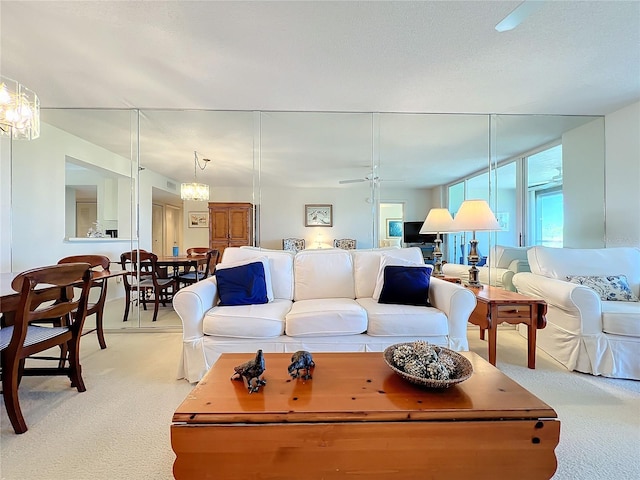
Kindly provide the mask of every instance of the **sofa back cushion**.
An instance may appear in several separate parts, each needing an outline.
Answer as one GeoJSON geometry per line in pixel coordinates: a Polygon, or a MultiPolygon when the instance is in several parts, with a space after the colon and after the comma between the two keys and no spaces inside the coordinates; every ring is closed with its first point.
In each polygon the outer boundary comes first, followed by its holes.
{"type": "Polygon", "coordinates": [[[329,298],[355,298],[353,267],[353,262],[349,251],[338,249],[328,250],[305,250],[297,253],[294,258],[294,301],[329,298]]]}
{"type": "Polygon", "coordinates": [[[555,248],[539,246],[534,246],[528,252],[529,265],[532,273],[566,281],[568,276],[583,275],[593,276],[616,275],[625,275],[631,290],[636,296],[640,295],[640,248],[624,247],[592,249],[555,248]]]}
{"type": "Polygon", "coordinates": [[[250,260],[256,260],[262,257],[267,257],[269,261],[271,284],[274,298],[293,300],[293,253],[280,250],[259,249],[254,247],[249,248],[241,247],[227,247],[224,251],[220,264],[235,264],[250,260]]]}
{"type": "Polygon", "coordinates": [[[419,247],[402,248],[392,247],[366,250],[355,250],[351,252],[353,258],[354,268],[355,292],[357,298],[368,298],[373,297],[380,268],[381,257],[384,255],[409,261],[415,263],[424,263],[421,251],[419,247]]]}
{"type": "Polygon", "coordinates": [[[528,262],[527,253],[531,247],[514,247],[497,245],[493,248],[489,258],[489,262],[491,267],[503,268],[508,269],[514,260],[525,262],[528,262]]]}

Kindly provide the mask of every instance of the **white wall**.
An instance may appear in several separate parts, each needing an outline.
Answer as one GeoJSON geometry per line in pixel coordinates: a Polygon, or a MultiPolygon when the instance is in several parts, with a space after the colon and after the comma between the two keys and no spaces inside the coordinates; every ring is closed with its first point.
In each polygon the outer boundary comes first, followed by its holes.
{"type": "Polygon", "coordinates": [[[0,272],[11,272],[11,258],[12,254],[11,245],[11,194],[12,190],[11,159],[11,147],[12,143],[8,137],[0,137],[0,272]]]}
{"type": "Polygon", "coordinates": [[[563,193],[564,213],[563,246],[571,248],[603,248],[605,241],[605,211],[604,207],[605,189],[604,180],[605,164],[605,139],[602,133],[604,129],[604,119],[600,118],[589,123],[567,132],[562,136],[563,193]]]}
{"type": "Polygon", "coordinates": [[[625,246],[631,246],[640,247],[640,101],[605,117],[606,145],[605,192],[606,236],[606,247],[625,246]]]}

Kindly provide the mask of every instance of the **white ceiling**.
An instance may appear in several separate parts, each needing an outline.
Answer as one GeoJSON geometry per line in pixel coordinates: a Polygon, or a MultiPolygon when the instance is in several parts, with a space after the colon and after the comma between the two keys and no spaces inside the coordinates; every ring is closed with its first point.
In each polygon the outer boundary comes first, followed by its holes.
{"type": "MultiPolygon", "coordinates": [[[[244,110],[246,114],[226,117],[230,124],[206,112],[185,112],[181,118],[154,111],[145,112],[147,141],[142,140],[142,162],[178,181],[188,181],[193,175],[193,149],[214,161],[202,175],[207,183],[239,184],[246,180],[246,144],[253,138],[252,111],[264,110],[263,128],[275,127],[268,138],[274,141],[265,152],[262,163],[273,165],[273,180],[295,175],[292,166],[324,165],[334,173],[327,185],[336,185],[336,179],[359,178],[367,174],[372,142],[350,142],[363,130],[371,134],[371,118],[288,116],[276,112],[397,112],[604,115],[640,99],[640,1],[547,1],[512,32],[498,33],[493,27],[521,2],[515,1],[333,2],[96,1],[92,2],[33,2],[1,0],[1,74],[19,80],[39,94],[42,107],[226,110],[244,110]],[[330,138],[334,149],[328,157],[309,155],[330,138]],[[335,118],[350,124],[349,128],[338,127],[335,118]],[[336,135],[323,135],[333,127],[336,135]]],[[[430,184],[443,183],[486,162],[486,150],[473,160],[464,150],[459,122],[451,122],[453,130],[439,132],[440,143],[426,150],[428,141],[414,142],[405,134],[412,131],[405,116],[380,116],[381,155],[386,144],[402,148],[389,149],[384,175],[415,179],[430,158],[448,168],[428,174],[430,184]],[[448,156],[460,144],[460,154],[448,156]],[[381,136],[386,124],[389,137],[381,136]]],[[[115,151],[128,145],[128,131],[107,128],[95,111],[71,114],[50,112],[50,122],[115,151]]],[[[554,132],[533,132],[533,137],[512,146],[514,150],[532,147],[554,132]]],[[[317,186],[321,179],[317,174],[305,179],[317,186]]]]}

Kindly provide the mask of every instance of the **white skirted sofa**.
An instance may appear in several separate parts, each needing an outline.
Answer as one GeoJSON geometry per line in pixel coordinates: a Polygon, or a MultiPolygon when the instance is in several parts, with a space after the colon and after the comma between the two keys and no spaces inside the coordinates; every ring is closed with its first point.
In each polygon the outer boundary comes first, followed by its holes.
{"type": "MultiPolygon", "coordinates": [[[[477,267],[479,271],[479,282],[488,286],[489,284],[512,291],[516,291],[512,282],[513,276],[517,273],[530,271],[527,258],[527,252],[530,247],[512,247],[497,245],[491,250],[488,260],[488,266],[477,267]]],[[[468,280],[470,266],[450,263],[443,264],[443,274],[447,276],[461,279],[463,282],[468,280]]]]}
{"type": "Polygon", "coordinates": [[[378,303],[377,299],[384,279],[382,272],[387,265],[402,266],[425,265],[419,248],[393,248],[366,250],[323,249],[302,251],[294,254],[277,250],[265,250],[252,247],[226,248],[216,274],[223,279],[220,269],[259,261],[266,266],[265,271],[269,301],[261,304],[229,306],[220,306],[216,275],[179,290],[174,296],[173,305],[183,324],[183,349],[178,375],[190,382],[198,382],[223,352],[254,353],[259,348],[266,352],[293,352],[303,349],[311,352],[358,351],[382,351],[390,344],[420,339],[458,351],[468,350],[467,321],[476,304],[475,294],[458,285],[431,277],[429,281],[428,296],[431,306],[378,303]]]}
{"type": "MultiPolygon", "coordinates": [[[[548,304],[546,328],[537,332],[537,346],[571,370],[609,377],[640,380],[640,304],[637,300],[640,296],[640,248],[626,247],[598,249],[582,249],[554,248],[537,246],[529,249],[528,256],[531,273],[518,273],[512,279],[519,293],[543,298],[548,304]],[[625,276],[628,289],[620,277],[625,276]]],[[[526,331],[519,331],[526,336],[526,331]]]]}

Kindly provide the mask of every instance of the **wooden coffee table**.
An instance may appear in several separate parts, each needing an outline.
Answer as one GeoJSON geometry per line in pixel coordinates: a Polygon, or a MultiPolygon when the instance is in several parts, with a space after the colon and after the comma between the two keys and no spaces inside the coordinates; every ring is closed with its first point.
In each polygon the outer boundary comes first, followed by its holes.
{"type": "Polygon", "coordinates": [[[534,369],[536,358],[536,344],[537,330],[546,327],[546,317],[547,305],[544,300],[526,296],[518,293],[491,286],[484,285],[480,288],[472,287],[466,287],[475,292],[477,304],[468,321],[480,327],[480,338],[484,340],[484,332],[488,329],[488,351],[489,361],[493,366],[496,362],[497,326],[501,323],[507,323],[516,325],[522,323],[528,325],[528,368],[534,369]]]}
{"type": "Polygon", "coordinates": [[[176,454],[173,472],[176,479],[325,479],[348,478],[391,479],[442,478],[452,479],[487,478],[550,479],[557,467],[554,450],[559,441],[560,423],[554,410],[474,353],[465,352],[475,371],[470,379],[448,389],[432,390],[410,384],[391,371],[380,353],[314,353],[315,366],[312,380],[290,379],[287,370],[292,354],[265,354],[267,384],[256,393],[249,394],[243,382],[230,380],[234,367],[253,357],[249,354],[223,354],[175,412],[171,429],[172,448],[176,454]]]}

